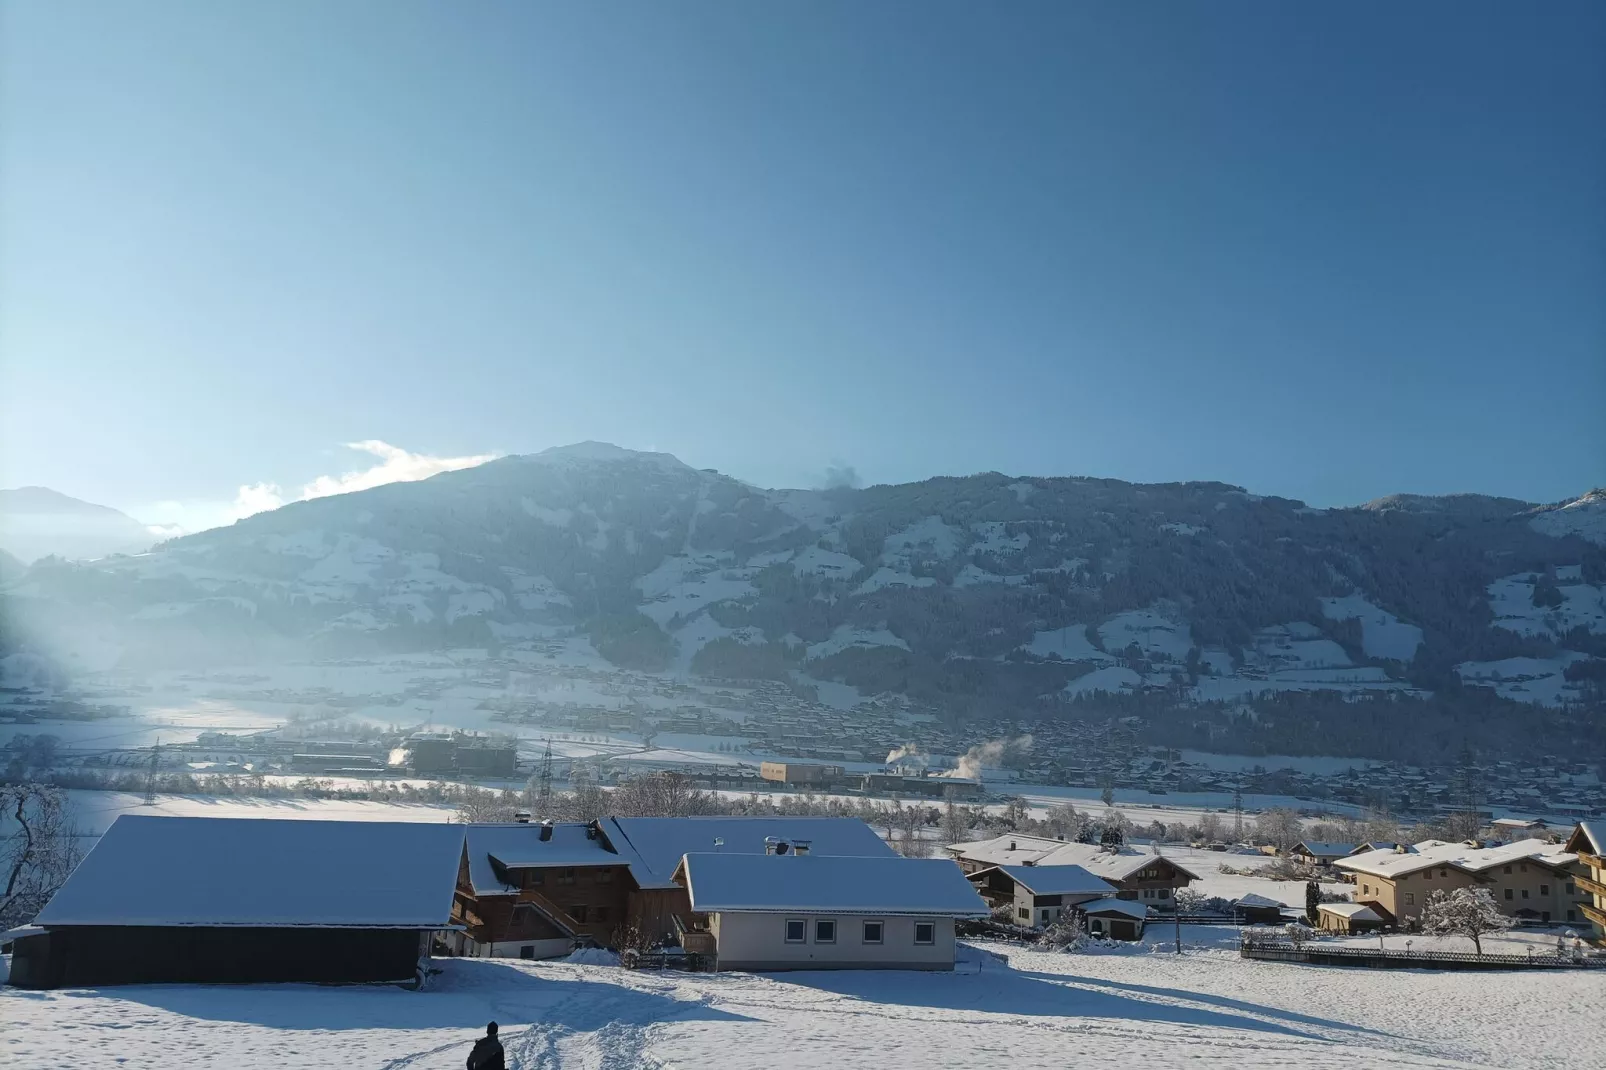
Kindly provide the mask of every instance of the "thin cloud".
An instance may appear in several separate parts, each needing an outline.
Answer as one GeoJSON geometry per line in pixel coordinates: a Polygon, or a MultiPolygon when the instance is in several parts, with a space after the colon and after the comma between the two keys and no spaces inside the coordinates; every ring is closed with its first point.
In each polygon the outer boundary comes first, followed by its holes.
{"type": "MultiPolygon", "coordinates": [[[[322,475],[304,485],[297,500],[305,500],[369,489],[390,483],[422,480],[441,473],[474,467],[496,458],[495,453],[457,457],[442,457],[413,453],[379,440],[364,440],[345,444],[347,448],[370,454],[380,460],[376,465],[337,476],[322,475]]],[[[288,500],[282,487],[271,482],[240,486],[229,514],[233,520],[278,508],[288,500]]]]}

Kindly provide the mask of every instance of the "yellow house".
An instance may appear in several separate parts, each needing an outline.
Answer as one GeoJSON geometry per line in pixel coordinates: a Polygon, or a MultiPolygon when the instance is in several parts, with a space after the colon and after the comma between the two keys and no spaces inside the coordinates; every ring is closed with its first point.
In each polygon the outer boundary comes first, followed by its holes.
{"type": "Polygon", "coordinates": [[[1468,843],[1431,840],[1387,850],[1378,850],[1337,860],[1334,868],[1351,875],[1355,885],[1354,901],[1381,907],[1401,923],[1416,917],[1434,889],[1450,892],[1460,888],[1486,887],[1502,912],[1521,921],[1543,924],[1583,923],[1586,894],[1577,883],[1576,856],[1561,845],[1532,839],[1485,849],[1468,843]]]}

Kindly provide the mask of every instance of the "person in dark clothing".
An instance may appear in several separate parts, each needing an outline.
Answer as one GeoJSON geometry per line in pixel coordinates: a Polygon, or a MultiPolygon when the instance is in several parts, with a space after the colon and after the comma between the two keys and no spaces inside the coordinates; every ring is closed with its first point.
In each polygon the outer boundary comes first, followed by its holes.
{"type": "Polygon", "coordinates": [[[467,1058],[467,1070],[505,1070],[504,1053],[503,1048],[497,1036],[499,1026],[493,1021],[487,1025],[486,1036],[478,1040],[467,1058]]]}

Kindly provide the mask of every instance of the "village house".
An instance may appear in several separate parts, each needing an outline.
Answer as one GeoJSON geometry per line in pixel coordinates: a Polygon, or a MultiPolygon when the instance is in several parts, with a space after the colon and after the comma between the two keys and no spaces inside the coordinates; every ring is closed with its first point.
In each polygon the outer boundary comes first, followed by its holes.
{"type": "Polygon", "coordinates": [[[112,824],[15,945],[10,983],[29,988],[167,983],[348,982],[415,982],[434,933],[452,925],[453,884],[463,850],[463,825],[389,822],[163,817],[125,814],[112,824]]]}
{"type": "Polygon", "coordinates": [[[1120,898],[1105,898],[1078,905],[1075,910],[1085,918],[1088,932],[1092,935],[1119,940],[1135,941],[1141,938],[1148,915],[1148,908],[1142,903],[1120,898]]]}
{"type": "Polygon", "coordinates": [[[892,857],[714,853],[686,853],[674,876],[686,890],[690,907],[689,926],[707,934],[716,969],[752,971],[850,969],[953,970],[955,959],[955,918],[986,917],[989,909],[961,873],[946,860],[892,857]]]}
{"type": "Polygon", "coordinates": [[[1112,847],[1016,834],[1006,834],[991,839],[950,844],[945,849],[968,875],[997,866],[1078,866],[1113,886],[1116,898],[1142,901],[1153,905],[1168,904],[1176,890],[1187,887],[1197,876],[1177,862],[1151,849],[1141,849],[1127,845],[1112,847]]]}
{"type": "Polygon", "coordinates": [[[673,878],[683,855],[702,851],[761,855],[783,843],[787,851],[852,856],[891,857],[896,854],[871,828],[855,818],[759,817],[609,818],[591,822],[524,822],[469,825],[452,914],[463,930],[447,936],[451,951],[464,956],[542,958],[564,955],[581,943],[617,947],[627,941],[671,945],[678,942],[690,909],[685,888],[673,878]]]}
{"type": "Polygon", "coordinates": [[[1576,827],[1566,844],[1566,850],[1575,855],[1577,860],[1574,866],[1573,881],[1588,898],[1579,900],[1578,909],[1591,924],[1593,940],[1606,944],[1606,822],[1583,822],[1576,827]]]}
{"type": "Polygon", "coordinates": [[[1296,860],[1312,865],[1327,866],[1342,858],[1354,853],[1356,845],[1352,843],[1307,841],[1302,841],[1290,849],[1289,855],[1296,860]]]}
{"type": "Polygon", "coordinates": [[[1232,905],[1234,914],[1240,924],[1259,925],[1275,925],[1284,922],[1283,914],[1285,907],[1281,902],[1253,893],[1248,893],[1233,901],[1232,905]]]}
{"type": "Polygon", "coordinates": [[[1356,886],[1355,901],[1378,907],[1383,915],[1404,923],[1418,916],[1431,891],[1481,887],[1488,889],[1501,912],[1527,922],[1577,924],[1583,919],[1582,898],[1575,877],[1575,857],[1560,845],[1530,839],[1483,849],[1467,843],[1430,840],[1409,846],[1347,857],[1334,863],[1335,868],[1351,876],[1356,886]]]}
{"type": "Polygon", "coordinates": [[[969,880],[990,907],[1009,907],[1012,922],[1023,927],[1043,927],[1059,919],[1062,913],[1080,904],[1114,896],[1116,891],[1113,885],[1077,865],[1050,865],[1046,866],[1002,866],[983,869],[968,875],[969,880]]]}

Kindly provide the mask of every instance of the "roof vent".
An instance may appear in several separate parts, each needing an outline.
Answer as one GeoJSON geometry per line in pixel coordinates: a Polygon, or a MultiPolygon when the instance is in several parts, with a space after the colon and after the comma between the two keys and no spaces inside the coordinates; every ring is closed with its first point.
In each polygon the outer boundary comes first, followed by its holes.
{"type": "Polygon", "coordinates": [[[514,822],[526,824],[530,823],[532,815],[528,810],[519,810],[514,815],[514,822]]]}
{"type": "Polygon", "coordinates": [[[811,840],[794,840],[791,842],[792,848],[792,853],[796,855],[808,855],[810,852],[811,844],[811,840]]]}
{"type": "Polygon", "coordinates": [[[1013,851],[1017,850],[1017,841],[1011,840],[1009,843],[1009,850],[1013,851]]]}
{"type": "Polygon", "coordinates": [[[548,841],[552,838],[554,825],[551,819],[543,819],[540,824],[540,841],[548,841]]]}
{"type": "Polygon", "coordinates": [[[765,838],[765,851],[766,855],[783,855],[791,852],[791,846],[786,840],[773,836],[769,836],[765,838]]]}

